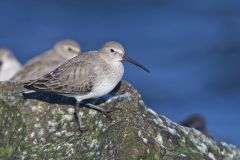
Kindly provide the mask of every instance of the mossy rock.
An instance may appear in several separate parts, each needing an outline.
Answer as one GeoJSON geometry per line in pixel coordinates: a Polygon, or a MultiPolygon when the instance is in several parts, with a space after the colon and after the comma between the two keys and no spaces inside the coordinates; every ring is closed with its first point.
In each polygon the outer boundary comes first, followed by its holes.
{"type": "Polygon", "coordinates": [[[25,96],[22,94],[23,88],[21,83],[1,82],[0,87],[0,159],[52,159],[56,160],[69,159],[110,159],[108,160],[120,159],[124,160],[129,159],[149,159],[153,160],[157,159],[170,160],[200,160],[204,159],[209,160],[225,160],[240,159],[240,150],[235,147],[206,136],[195,129],[188,128],[181,126],[162,116],[145,106],[139,93],[130,85],[126,82],[122,80],[116,93],[116,95],[126,94],[122,100],[110,102],[100,106],[103,107],[112,107],[123,108],[110,114],[111,119],[96,111],[88,108],[82,107],[80,113],[83,123],[87,129],[83,134],[79,132],[75,119],[73,106],[75,101],[66,97],[39,93],[25,96]]]}

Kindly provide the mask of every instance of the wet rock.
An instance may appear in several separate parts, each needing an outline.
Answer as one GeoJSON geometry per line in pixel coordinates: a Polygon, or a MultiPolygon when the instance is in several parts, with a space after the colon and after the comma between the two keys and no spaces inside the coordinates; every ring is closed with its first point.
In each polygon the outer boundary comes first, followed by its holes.
{"type": "Polygon", "coordinates": [[[122,81],[116,95],[126,94],[120,101],[112,101],[100,106],[105,108],[112,107],[123,108],[110,114],[111,119],[94,110],[82,107],[80,111],[83,122],[87,129],[83,134],[78,131],[73,109],[74,101],[65,97],[38,93],[28,96],[23,96],[22,91],[22,84],[6,82],[0,84],[0,159],[112,159],[165,159],[163,160],[180,159],[188,160],[205,159],[213,160],[222,159],[227,160],[240,158],[240,150],[233,146],[218,141],[207,136],[196,130],[181,126],[175,123],[163,116],[159,115],[144,104],[139,93],[130,85],[126,82],[122,81]]]}

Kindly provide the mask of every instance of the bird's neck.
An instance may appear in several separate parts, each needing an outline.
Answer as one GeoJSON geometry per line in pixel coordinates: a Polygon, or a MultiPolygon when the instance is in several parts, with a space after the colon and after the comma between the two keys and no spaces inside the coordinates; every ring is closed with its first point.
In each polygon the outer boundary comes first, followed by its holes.
{"type": "Polygon", "coordinates": [[[107,63],[111,62],[110,61],[108,57],[103,54],[105,53],[101,52],[97,54],[97,55],[107,63]]]}

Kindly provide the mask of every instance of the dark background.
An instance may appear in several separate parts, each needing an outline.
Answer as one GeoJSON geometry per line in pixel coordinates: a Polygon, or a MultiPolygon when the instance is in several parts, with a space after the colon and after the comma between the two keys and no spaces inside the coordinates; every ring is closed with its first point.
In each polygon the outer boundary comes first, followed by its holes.
{"type": "Polygon", "coordinates": [[[92,0],[88,1],[66,0],[39,1],[35,0],[7,1],[0,0],[0,46],[10,48],[22,63],[50,48],[57,41],[66,38],[71,38],[80,42],[83,51],[98,49],[105,41],[116,40],[123,44],[128,55],[137,59],[151,70],[151,74],[147,74],[134,66],[126,64],[126,72],[124,78],[134,85],[141,93],[146,104],[161,114],[165,115],[175,121],[179,121],[194,113],[199,113],[206,117],[210,134],[220,140],[240,146],[240,118],[239,114],[240,92],[240,76],[239,72],[240,66],[240,0],[203,0],[199,1],[173,0],[155,0],[151,1],[125,0],[114,1],[110,0],[92,0]]]}

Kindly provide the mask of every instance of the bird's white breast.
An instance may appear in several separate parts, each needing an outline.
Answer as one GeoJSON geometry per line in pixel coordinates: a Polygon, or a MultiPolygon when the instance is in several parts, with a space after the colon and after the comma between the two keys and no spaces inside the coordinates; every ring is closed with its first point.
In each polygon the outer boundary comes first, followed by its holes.
{"type": "Polygon", "coordinates": [[[6,61],[4,61],[2,67],[1,66],[0,77],[0,81],[6,81],[11,79],[21,68],[21,66],[19,62],[14,59],[6,61]]]}
{"type": "Polygon", "coordinates": [[[124,68],[122,63],[120,62],[112,62],[109,68],[109,72],[106,73],[109,73],[105,75],[103,74],[99,77],[100,78],[95,81],[98,81],[94,87],[92,94],[93,94],[94,98],[99,97],[100,97],[107,94],[112,91],[121,80],[124,72],[124,68]]]}
{"type": "Polygon", "coordinates": [[[89,93],[85,95],[65,95],[65,96],[77,98],[76,99],[79,101],[86,99],[95,98],[97,98],[105,95],[112,91],[121,80],[124,72],[124,67],[122,63],[120,62],[113,62],[115,63],[111,63],[111,64],[107,70],[109,71],[105,72],[99,72],[97,77],[95,78],[95,82],[93,86],[93,90],[89,93]]]}

